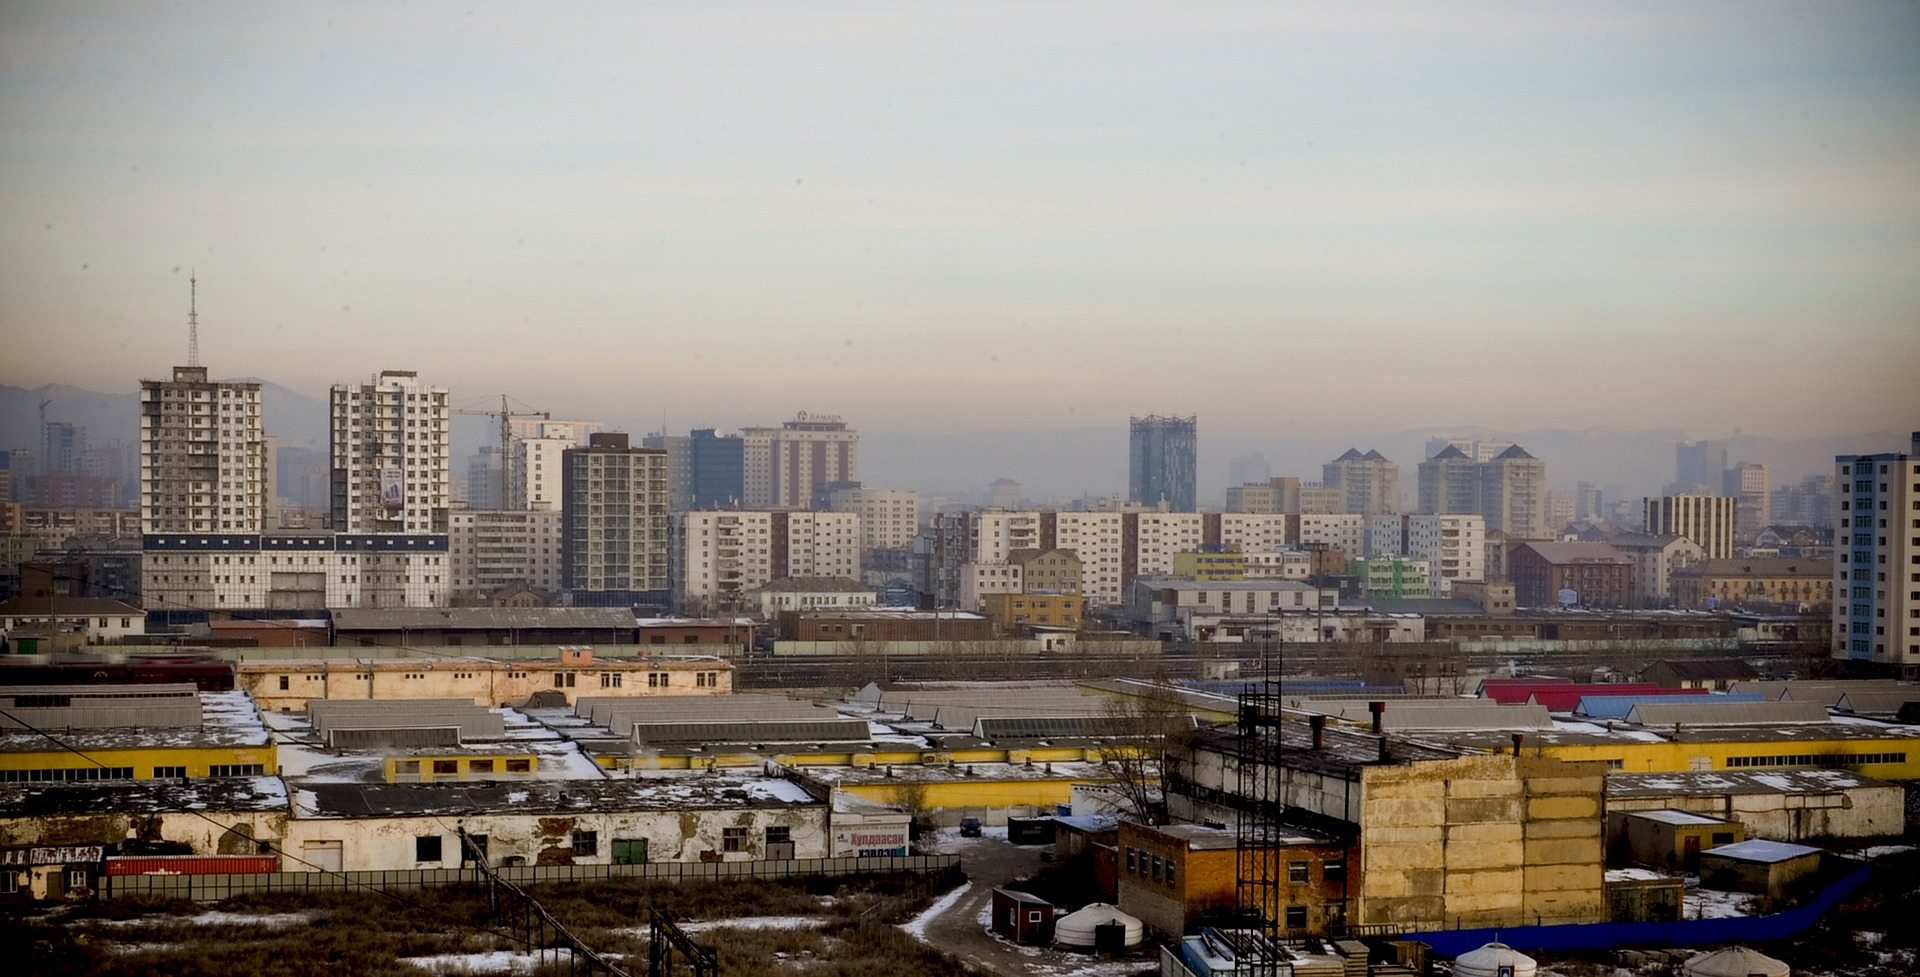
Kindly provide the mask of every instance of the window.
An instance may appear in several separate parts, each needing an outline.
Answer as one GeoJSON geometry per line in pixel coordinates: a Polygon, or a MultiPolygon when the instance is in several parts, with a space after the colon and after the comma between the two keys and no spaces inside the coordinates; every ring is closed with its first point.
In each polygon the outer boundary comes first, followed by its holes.
{"type": "Polygon", "coordinates": [[[1307,884],[1310,880],[1309,863],[1302,861],[1289,861],[1288,866],[1288,884],[1307,884]]]}
{"type": "Polygon", "coordinates": [[[575,687],[577,678],[576,673],[564,672],[556,672],[554,675],[554,688],[561,688],[575,687]]]}
{"type": "Polygon", "coordinates": [[[255,777],[264,775],[263,764],[251,764],[249,765],[212,765],[209,769],[209,777],[255,777]]]}
{"type": "Polygon", "coordinates": [[[527,758],[523,758],[513,759],[511,758],[504,761],[505,768],[505,772],[510,773],[531,773],[531,760],[527,758]]]}
{"type": "Polygon", "coordinates": [[[1345,878],[1345,864],[1344,857],[1336,857],[1325,860],[1322,864],[1322,877],[1324,882],[1343,882],[1345,878]]]}
{"type": "Polygon", "coordinates": [[[72,867],[66,872],[66,886],[68,890],[83,890],[88,888],[87,882],[88,880],[86,868],[72,867]]]}
{"type": "Polygon", "coordinates": [[[598,839],[596,831],[574,831],[572,835],[572,852],[577,857],[589,857],[598,855],[598,839]]]}
{"type": "Polygon", "coordinates": [[[395,762],[395,772],[397,776],[417,776],[420,772],[420,762],[416,760],[400,760],[395,762]]]}
{"type": "Polygon", "coordinates": [[[156,766],[153,771],[154,779],[184,779],[187,775],[186,766],[156,766]]]}
{"type": "Polygon", "coordinates": [[[1125,857],[1126,863],[1126,871],[1129,873],[1137,873],[1136,850],[1132,848],[1127,848],[1125,857]]]}
{"type": "Polygon", "coordinates": [[[19,873],[9,870],[0,872],[0,893],[13,893],[19,891],[19,873]]]}
{"type": "Polygon", "coordinates": [[[489,848],[489,839],[487,835],[467,835],[467,844],[463,846],[461,861],[463,865],[476,861],[476,850],[479,860],[485,861],[487,857],[489,848]]]}
{"type": "Polygon", "coordinates": [[[442,861],[442,838],[436,835],[416,837],[416,862],[432,862],[436,863],[442,861]]]}
{"type": "Polygon", "coordinates": [[[290,676],[279,676],[278,684],[281,691],[289,690],[290,684],[290,676]]]}
{"type": "Polygon", "coordinates": [[[470,761],[469,768],[470,773],[477,774],[491,774],[495,771],[496,761],[492,759],[477,759],[470,761]]]}
{"type": "Polygon", "coordinates": [[[728,827],[723,829],[722,852],[741,852],[746,851],[747,829],[742,827],[728,827]]]}
{"type": "Polygon", "coordinates": [[[1285,911],[1285,924],[1288,929],[1305,929],[1308,925],[1308,906],[1288,906],[1285,911]]]}
{"type": "Polygon", "coordinates": [[[1165,876],[1164,880],[1168,885],[1172,885],[1176,883],[1176,869],[1174,863],[1169,859],[1165,865],[1165,876]]]}
{"type": "Polygon", "coordinates": [[[765,832],[765,841],[769,844],[788,843],[791,839],[790,828],[786,826],[769,826],[765,832]]]}
{"type": "Polygon", "coordinates": [[[614,839],[611,844],[612,863],[620,865],[643,864],[648,863],[648,839],[614,839]]]}
{"type": "Polygon", "coordinates": [[[1151,877],[1157,881],[1162,878],[1163,870],[1163,861],[1159,855],[1153,855],[1151,862],[1151,877]]]}
{"type": "Polygon", "coordinates": [[[1734,834],[1731,832],[1716,832],[1712,834],[1712,844],[1716,846],[1730,844],[1734,842],[1734,834]]]}
{"type": "Polygon", "coordinates": [[[612,672],[604,672],[600,674],[600,683],[602,688],[620,688],[622,683],[622,678],[621,674],[612,672]]]}
{"type": "Polygon", "coordinates": [[[458,773],[458,760],[434,760],[432,763],[432,772],[436,775],[453,775],[458,773]]]}

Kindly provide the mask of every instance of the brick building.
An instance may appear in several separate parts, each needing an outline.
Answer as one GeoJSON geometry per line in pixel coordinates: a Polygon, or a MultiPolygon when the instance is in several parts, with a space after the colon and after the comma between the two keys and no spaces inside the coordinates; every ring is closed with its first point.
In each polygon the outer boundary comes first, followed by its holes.
{"type": "Polygon", "coordinates": [[[1634,605],[1636,561],[1607,543],[1597,542],[1526,542],[1513,547],[1508,558],[1508,571],[1514,583],[1516,600],[1520,607],[1560,604],[1562,591],[1572,591],[1579,605],[1591,607],[1630,607],[1634,605]]]}

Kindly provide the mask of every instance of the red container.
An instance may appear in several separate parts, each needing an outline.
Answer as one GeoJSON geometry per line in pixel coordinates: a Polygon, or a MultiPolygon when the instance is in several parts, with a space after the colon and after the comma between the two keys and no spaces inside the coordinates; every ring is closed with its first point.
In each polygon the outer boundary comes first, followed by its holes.
{"type": "Polygon", "coordinates": [[[277,855],[176,855],[172,856],[118,856],[106,858],[106,872],[107,876],[122,876],[152,874],[201,875],[206,874],[253,874],[279,872],[279,860],[277,855]]]}

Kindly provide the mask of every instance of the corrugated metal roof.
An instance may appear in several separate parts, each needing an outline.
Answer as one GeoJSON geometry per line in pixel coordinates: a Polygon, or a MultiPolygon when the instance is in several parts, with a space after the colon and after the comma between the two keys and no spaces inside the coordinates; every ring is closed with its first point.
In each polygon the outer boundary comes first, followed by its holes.
{"type": "Polygon", "coordinates": [[[669,722],[638,722],[632,726],[632,739],[639,744],[672,744],[855,743],[869,742],[871,738],[870,726],[864,720],[837,719],[816,721],[669,722]]]}
{"type": "Polygon", "coordinates": [[[1699,702],[1703,700],[1713,702],[1764,702],[1768,700],[1758,695],[1727,694],[1704,697],[1697,695],[1675,694],[1651,694],[1647,695],[1605,696],[1582,696],[1574,714],[1597,719],[1625,719],[1636,706],[1643,704],[1663,704],[1699,702]]]}
{"type": "Polygon", "coordinates": [[[1657,703],[1637,705],[1628,716],[1628,722],[1657,727],[1678,725],[1693,726],[1751,725],[1809,723],[1826,723],[1829,717],[1825,706],[1814,702],[1721,702],[1701,701],[1707,697],[1696,697],[1696,701],[1684,703],[1657,703]]]}
{"type": "Polygon", "coordinates": [[[1822,850],[1806,846],[1781,842],[1754,839],[1720,846],[1701,852],[1702,857],[1716,857],[1763,863],[1778,863],[1812,855],[1818,856],[1822,850]]]}
{"type": "Polygon", "coordinates": [[[1836,705],[1839,710],[1859,715],[1878,716],[1893,716],[1900,712],[1901,708],[1909,702],[1920,701],[1920,685],[1903,689],[1887,690],[1858,690],[1847,692],[1836,705]]]}
{"type": "Polygon", "coordinates": [[[1740,693],[1757,693],[1775,701],[1784,697],[1798,701],[1816,701],[1829,706],[1836,704],[1843,695],[1856,690],[1890,690],[1902,687],[1902,683],[1894,679],[1858,679],[1854,680],[1797,680],[1738,682],[1729,687],[1729,691],[1740,693]]]}
{"type": "MultiPolygon", "coordinates": [[[[1554,728],[1547,708],[1534,705],[1501,705],[1490,699],[1411,699],[1387,700],[1382,716],[1383,728],[1392,731],[1463,729],[1535,730],[1554,728]]],[[[1288,706],[1310,713],[1319,713],[1356,723],[1370,723],[1372,718],[1369,702],[1364,700],[1304,700],[1288,706]]]]}
{"type": "Polygon", "coordinates": [[[1698,771],[1663,773],[1611,773],[1607,775],[1607,796],[1622,798],[1708,796],[1735,794],[1823,794],[1852,789],[1873,788],[1902,789],[1897,785],[1849,771],[1832,769],[1782,769],[1764,771],[1698,771]]]}

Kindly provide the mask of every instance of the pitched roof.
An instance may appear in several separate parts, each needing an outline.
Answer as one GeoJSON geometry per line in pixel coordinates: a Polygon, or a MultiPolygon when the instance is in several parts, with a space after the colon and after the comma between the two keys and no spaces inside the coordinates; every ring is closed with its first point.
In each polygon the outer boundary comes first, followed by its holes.
{"type": "Polygon", "coordinates": [[[1653,664],[1663,666],[1677,678],[1689,680],[1749,680],[1759,678],[1759,671],[1742,659],[1725,658],[1720,659],[1662,660],[1653,664]]]}
{"type": "Polygon", "coordinates": [[[1362,460],[1364,456],[1356,448],[1350,447],[1347,451],[1334,460],[1334,463],[1358,460],[1362,460]]]}
{"type": "Polygon", "coordinates": [[[0,616],[43,615],[127,616],[145,614],[139,606],[107,598],[57,596],[53,597],[15,597],[0,604],[0,616]]]}
{"type": "Polygon", "coordinates": [[[801,576],[776,579],[756,589],[753,593],[873,593],[874,589],[847,577],[801,576]]]}
{"type": "Polygon", "coordinates": [[[1382,455],[1375,449],[1371,449],[1362,456],[1363,460],[1385,462],[1389,460],[1382,455]]]}
{"type": "Polygon", "coordinates": [[[1674,726],[1768,725],[1802,723],[1825,723],[1829,719],[1825,705],[1815,702],[1773,701],[1753,702],[1712,702],[1701,696],[1702,701],[1682,704],[1656,703],[1638,705],[1628,716],[1628,722],[1649,726],[1674,726]]]}
{"type": "Polygon", "coordinates": [[[1495,460],[1512,459],[1526,459],[1531,460],[1535,458],[1523,449],[1520,445],[1515,444],[1496,456],[1495,460]]]}
{"type": "Polygon", "coordinates": [[[1454,445],[1449,445],[1429,460],[1436,461],[1450,461],[1455,460],[1472,461],[1473,459],[1454,445]]]}
{"type": "Polygon", "coordinates": [[[1748,577],[1755,578],[1778,577],[1831,578],[1832,572],[1831,559],[1802,557],[1762,558],[1744,558],[1710,559],[1697,562],[1674,572],[1674,576],[1701,577],[1748,577]]]}
{"type": "Polygon", "coordinates": [[[1562,542],[1529,542],[1521,545],[1520,549],[1530,549],[1547,562],[1554,565],[1575,564],[1635,564],[1634,560],[1621,552],[1608,543],[1596,541],[1566,541],[1562,542]]]}

